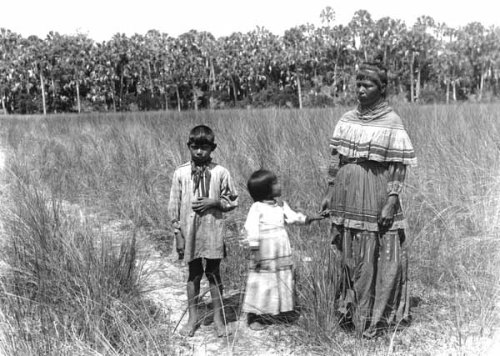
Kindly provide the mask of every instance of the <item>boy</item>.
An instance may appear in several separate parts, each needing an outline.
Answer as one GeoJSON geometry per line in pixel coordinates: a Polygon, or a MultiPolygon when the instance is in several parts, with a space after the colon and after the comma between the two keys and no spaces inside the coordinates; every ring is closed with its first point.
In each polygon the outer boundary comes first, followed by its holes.
{"type": "Polygon", "coordinates": [[[197,310],[198,299],[200,291],[200,283],[204,273],[207,277],[214,309],[214,322],[218,337],[227,336],[225,325],[222,316],[222,305],[220,269],[221,258],[225,257],[223,212],[227,212],[237,207],[238,203],[238,195],[228,170],[212,161],[211,154],[216,148],[214,133],[210,128],[204,125],[200,125],[193,128],[190,132],[187,144],[191,154],[191,161],[180,166],[174,171],[168,209],[176,237],[177,250],[180,259],[184,259],[188,263],[189,275],[187,283],[188,311],[188,322],[180,333],[187,336],[193,336],[200,323],[197,310]],[[205,270],[202,266],[205,259],[205,270]]]}

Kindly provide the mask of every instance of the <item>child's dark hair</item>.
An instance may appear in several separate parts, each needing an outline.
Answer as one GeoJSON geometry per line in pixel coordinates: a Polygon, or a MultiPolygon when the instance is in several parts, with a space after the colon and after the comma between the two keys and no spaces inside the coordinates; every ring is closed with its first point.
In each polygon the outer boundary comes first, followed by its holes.
{"type": "Polygon", "coordinates": [[[216,148],[214,131],[207,126],[203,125],[199,125],[190,130],[189,137],[187,144],[189,146],[193,144],[200,145],[209,144],[212,148],[213,151],[216,148]]]}
{"type": "Polygon", "coordinates": [[[276,176],[272,171],[261,169],[252,173],[252,174],[248,180],[247,185],[248,190],[251,196],[254,201],[260,201],[272,198],[272,186],[277,180],[276,176]]]}

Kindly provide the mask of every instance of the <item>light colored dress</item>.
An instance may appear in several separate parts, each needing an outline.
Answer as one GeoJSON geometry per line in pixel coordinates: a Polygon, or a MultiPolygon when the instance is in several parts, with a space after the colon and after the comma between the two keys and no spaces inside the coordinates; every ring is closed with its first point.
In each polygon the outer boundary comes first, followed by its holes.
{"type": "Polygon", "coordinates": [[[294,212],[285,201],[282,206],[275,202],[255,202],[250,208],[244,228],[246,237],[251,249],[259,249],[261,259],[260,266],[256,266],[255,261],[251,261],[242,311],[250,313],[276,315],[282,312],[292,311],[294,307],[294,288],[292,251],[287,233],[285,229],[285,223],[290,224],[297,223],[304,224],[306,220],[305,214],[294,212]]]}
{"type": "Polygon", "coordinates": [[[225,254],[224,238],[225,232],[225,223],[222,214],[233,209],[238,206],[238,194],[229,171],[216,163],[211,162],[206,166],[204,174],[200,180],[198,188],[194,186],[193,178],[195,174],[195,168],[192,162],[187,162],[176,169],[173,175],[168,210],[169,215],[172,221],[179,221],[180,229],[185,239],[185,252],[184,259],[187,263],[197,258],[222,259],[225,254]],[[193,211],[192,202],[200,196],[221,200],[220,209],[210,209],[201,214],[193,211]]]}

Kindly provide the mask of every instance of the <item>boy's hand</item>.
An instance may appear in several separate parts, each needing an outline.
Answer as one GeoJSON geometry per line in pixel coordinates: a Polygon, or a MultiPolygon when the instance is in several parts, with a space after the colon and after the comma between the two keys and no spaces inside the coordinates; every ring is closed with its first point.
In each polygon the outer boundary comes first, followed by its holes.
{"type": "Polygon", "coordinates": [[[199,197],[194,201],[192,203],[192,210],[198,213],[202,213],[210,209],[214,208],[218,208],[220,205],[220,201],[216,199],[212,199],[204,197],[199,197]]]}
{"type": "Polygon", "coordinates": [[[177,235],[177,234],[181,232],[180,231],[181,226],[179,222],[177,221],[173,221],[172,223],[172,227],[174,231],[174,234],[177,235]]]}
{"type": "Polygon", "coordinates": [[[184,258],[185,240],[181,230],[180,229],[181,227],[179,222],[177,221],[176,221],[172,223],[172,225],[176,242],[176,251],[180,260],[183,260],[184,258]]]}

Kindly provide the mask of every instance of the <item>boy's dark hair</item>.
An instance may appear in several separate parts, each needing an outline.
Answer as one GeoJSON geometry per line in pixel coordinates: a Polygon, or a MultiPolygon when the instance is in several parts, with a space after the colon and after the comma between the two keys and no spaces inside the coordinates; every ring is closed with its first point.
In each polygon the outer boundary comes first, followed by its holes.
{"type": "Polygon", "coordinates": [[[277,180],[276,176],[272,171],[261,169],[252,173],[252,174],[248,180],[247,185],[248,190],[251,196],[254,201],[260,201],[272,198],[272,186],[277,180]]]}
{"type": "Polygon", "coordinates": [[[207,126],[203,125],[199,125],[190,130],[189,137],[187,144],[189,146],[193,144],[200,145],[209,144],[212,148],[213,151],[216,148],[214,131],[207,126]]]}

